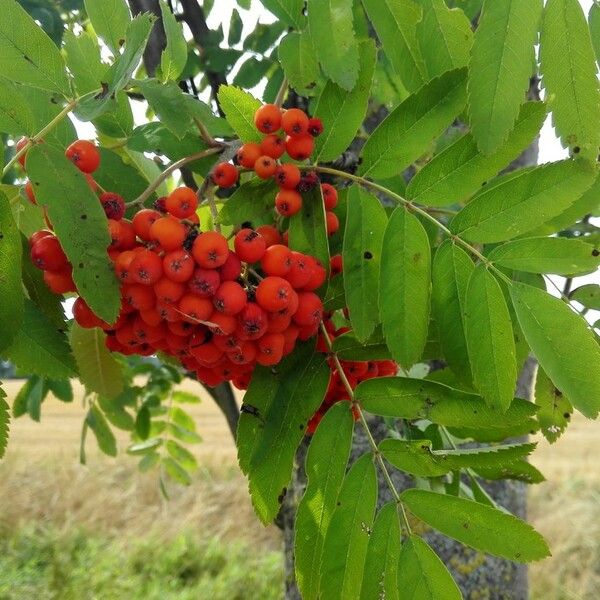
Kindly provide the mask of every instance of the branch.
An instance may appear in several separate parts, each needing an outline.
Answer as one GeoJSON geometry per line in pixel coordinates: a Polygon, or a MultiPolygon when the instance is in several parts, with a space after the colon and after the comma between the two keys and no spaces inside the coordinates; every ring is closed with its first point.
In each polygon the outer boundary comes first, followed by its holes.
{"type": "Polygon", "coordinates": [[[224,382],[213,388],[206,386],[204,386],[207,391],[211,396],[225,417],[227,421],[230,431],[234,440],[236,439],[237,427],[240,412],[231,386],[228,382],[224,382]]]}
{"type": "Polygon", "coordinates": [[[144,52],[143,62],[147,73],[149,77],[153,77],[161,61],[161,55],[167,44],[166,35],[164,29],[160,7],[159,0],[128,0],[133,16],[145,12],[152,13],[158,17],[151,31],[148,43],[144,52]]]}

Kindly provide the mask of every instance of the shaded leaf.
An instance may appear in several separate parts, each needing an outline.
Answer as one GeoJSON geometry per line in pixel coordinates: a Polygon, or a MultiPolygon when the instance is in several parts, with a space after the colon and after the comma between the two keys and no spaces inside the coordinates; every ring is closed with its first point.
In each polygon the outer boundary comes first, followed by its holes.
{"type": "Polygon", "coordinates": [[[234,86],[221,86],[218,92],[218,96],[221,107],[225,114],[229,124],[235,132],[245,143],[252,142],[260,142],[263,136],[256,128],[254,124],[254,114],[261,105],[260,101],[250,94],[234,86]]]}
{"type": "Polygon", "coordinates": [[[600,310],[600,286],[597,284],[587,284],[574,289],[569,296],[570,300],[578,302],[588,309],[600,310]]]}
{"type": "Polygon", "coordinates": [[[167,41],[167,44],[161,55],[161,70],[163,79],[168,80],[176,80],[181,74],[187,62],[187,43],[185,39],[181,25],[177,21],[174,15],[163,0],[160,4],[163,25],[167,41]]]}
{"type": "Polygon", "coordinates": [[[320,74],[318,62],[315,53],[310,35],[308,31],[300,33],[294,32],[288,33],[284,39],[280,42],[278,49],[278,57],[291,86],[298,90],[302,90],[317,80],[320,74]]]}
{"type": "Polygon", "coordinates": [[[117,451],[116,440],[102,412],[99,407],[93,404],[88,411],[86,418],[86,423],[93,432],[96,438],[99,447],[102,452],[113,457],[117,455],[117,451]]]}
{"type": "Polygon", "coordinates": [[[131,19],[127,5],[125,0],[84,0],[86,11],[97,34],[103,39],[106,44],[112,51],[115,56],[117,56],[125,40],[126,31],[131,19]]]}
{"type": "Polygon", "coordinates": [[[161,122],[180,139],[184,136],[191,126],[191,119],[187,111],[187,105],[182,91],[174,81],[161,82],[155,79],[148,79],[143,81],[137,82],[146,100],[161,122]]]}

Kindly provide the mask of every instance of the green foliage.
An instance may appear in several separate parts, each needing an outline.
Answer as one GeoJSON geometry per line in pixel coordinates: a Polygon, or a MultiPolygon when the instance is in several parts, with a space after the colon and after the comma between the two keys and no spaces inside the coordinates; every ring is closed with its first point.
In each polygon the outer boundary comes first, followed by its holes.
{"type": "Polygon", "coordinates": [[[248,475],[250,492],[255,509],[260,519],[266,523],[272,521],[276,516],[290,480],[295,452],[303,436],[308,421],[322,402],[327,388],[329,373],[323,354],[315,354],[313,344],[308,342],[299,346],[295,352],[280,363],[274,373],[269,368],[256,368],[250,386],[244,398],[244,403],[256,410],[241,413],[237,434],[238,458],[242,471],[248,475]]]}
{"type": "Polygon", "coordinates": [[[320,588],[322,597],[334,599],[341,598],[346,599],[359,598],[369,541],[369,531],[373,524],[377,499],[377,478],[372,455],[366,453],[354,463],[345,478],[338,496],[337,505],[330,522],[324,544],[321,571],[320,588]]]}
{"type": "Polygon", "coordinates": [[[401,103],[387,118],[382,121],[369,138],[361,152],[362,162],[359,169],[360,175],[381,178],[386,178],[400,173],[427,150],[432,141],[442,133],[462,110],[466,102],[466,69],[450,71],[438,78],[434,79],[401,103]]]}
{"type": "Polygon", "coordinates": [[[402,2],[390,0],[362,0],[362,3],[382,45],[386,56],[396,72],[400,77],[405,88],[411,92],[420,88],[427,81],[425,64],[417,37],[417,24],[421,21],[423,14],[421,7],[413,0],[402,2]]]}
{"type": "Polygon", "coordinates": [[[101,410],[96,405],[92,405],[88,412],[84,423],[91,429],[95,436],[99,447],[101,451],[110,456],[117,456],[117,451],[116,440],[101,410]]]}
{"type": "Polygon", "coordinates": [[[355,337],[361,342],[366,341],[379,323],[378,314],[371,308],[378,303],[378,292],[379,272],[382,255],[383,238],[387,223],[387,216],[378,199],[358,186],[353,186],[348,194],[347,219],[344,234],[343,260],[344,268],[343,273],[346,303],[350,313],[350,319],[355,337]]]}
{"type": "Polygon", "coordinates": [[[261,2],[265,7],[282,21],[289,26],[301,29],[305,21],[303,14],[303,0],[261,0],[261,2]]]}
{"type": "Polygon", "coordinates": [[[417,518],[446,535],[478,550],[518,562],[529,562],[541,559],[551,555],[546,542],[530,525],[503,511],[475,502],[461,498],[423,490],[409,489],[401,494],[402,501],[417,518]]]}
{"type": "Polygon", "coordinates": [[[351,91],[354,87],[358,77],[359,65],[359,54],[353,26],[352,0],[308,0],[307,7],[310,32],[318,59],[325,74],[329,79],[347,91],[351,91]]]}
{"type": "Polygon", "coordinates": [[[514,159],[530,144],[539,131],[546,116],[546,105],[541,102],[528,102],[523,104],[513,130],[508,135],[506,142],[494,153],[486,155],[479,151],[477,144],[471,133],[467,133],[442,150],[411,179],[406,190],[407,198],[431,206],[446,206],[465,200],[514,159]]]}
{"type": "Polygon", "coordinates": [[[181,27],[173,14],[163,0],[160,5],[162,20],[167,40],[167,44],[161,55],[161,66],[162,76],[165,81],[170,80],[177,80],[186,65],[187,59],[187,44],[181,27]]]}
{"type": "Polygon", "coordinates": [[[560,275],[575,275],[594,271],[600,266],[600,255],[593,245],[578,239],[572,239],[556,237],[546,238],[535,237],[513,240],[493,249],[488,255],[490,261],[500,266],[515,270],[536,273],[552,273],[560,275]]]}
{"type": "Polygon", "coordinates": [[[349,146],[361,126],[366,113],[370,94],[376,60],[376,48],[371,40],[359,42],[360,56],[359,72],[356,84],[351,91],[347,91],[331,81],[327,82],[317,101],[314,112],[323,122],[324,132],[317,138],[315,153],[319,161],[326,161],[335,159],[349,146]]]}
{"type": "Polygon", "coordinates": [[[385,231],[381,253],[379,300],[380,315],[386,341],[395,360],[407,368],[419,361],[426,343],[429,323],[430,299],[431,252],[427,233],[418,219],[403,207],[398,207],[391,216],[385,231]]]}
{"type": "Polygon", "coordinates": [[[427,419],[440,425],[470,429],[492,430],[496,429],[500,430],[527,425],[531,430],[535,430],[535,423],[532,418],[536,411],[535,406],[527,401],[515,399],[505,413],[493,407],[487,406],[481,396],[456,389],[432,381],[398,377],[384,377],[361,382],[354,392],[356,397],[366,411],[382,416],[409,419],[427,419]]]}
{"type": "Polygon", "coordinates": [[[21,235],[13,218],[10,207],[9,201],[5,194],[0,191],[0,289],[2,289],[2,301],[0,305],[0,352],[6,349],[12,342],[23,321],[24,303],[21,280],[21,262],[22,254],[21,235]]]}
{"type": "Polygon", "coordinates": [[[298,506],[296,519],[295,558],[296,580],[305,600],[311,600],[317,597],[319,592],[319,579],[325,539],[336,505],[337,500],[344,478],[352,441],[353,419],[347,403],[339,402],[328,411],[319,425],[309,448],[306,460],[306,472],[308,481],[305,492],[298,506]]]}
{"type": "Polygon", "coordinates": [[[568,425],[573,411],[573,407],[569,401],[553,384],[541,367],[539,367],[537,374],[535,386],[535,402],[540,407],[537,416],[540,426],[540,430],[544,436],[550,443],[554,443],[562,434],[568,425]]]}
{"type": "Polygon", "coordinates": [[[540,58],[543,84],[548,97],[553,116],[553,123],[564,145],[573,153],[595,162],[600,144],[600,91],[596,74],[597,68],[589,30],[580,3],[575,0],[549,0],[545,7],[540,42],[540,58]]]}
{"type": "Polygon", "coordinates": [[[108,257],[107,250],[110,243],[106,217],[102,208],[83,175],[64,155],[64,153],[45,144],[38,144],[28,152],[28,171],[34,185],[36,197],[41,204],[47,207],[49,217],[53,223],[66,255],[73,266],[73,278],[80,294],[95,313],[101,318],[110,323],[114,322],[120,309],[119,285],[108,257]]]}
{"type": "Polygon", "coordinates": [[[0,76],[6,77],[16,82],[68,96],[70,95],[70,87],[63,59],[57,47],[47,35],[15,0],[4,0],[3,5],[3,17],[0,23],[0,76]]]}
{"type": "Polygon", "coordinates": [[[85,329],[74,323],[70,333],[70,344],[77,364],[80,379],[89,392],[94,392],[109,399],[117,397],[123,390],[123,384],[121,368],[119,364],[107,349],[104,343],[104,334],[99,328],[85,329]]]}
{"type": "Polygon", "coordinates": [[[575,314],[567,304],[541,290],[522,283],[513,283],[509,290],[518,319],[526,339],[542,367],[559,390],[567,396],[575,408],[589,418],[595,418],[600,410],[600,371],[597,367],[600,362],[600,346],[585,322],[579,315],[575,314]]]}
{"type": "Polygon", "coordinates": [[[33,134],[35,127],[34,118],[30,108],[26,100],[20,92],[15,84],[4,78],[0,78],[0,131],[14,135],[33,134]]]}
{"type": "Polygon", "coordinates": [[[174,81],[161,82],[155,79],[148,79],[138,83],[140,88],[149,105],[163,124],[176,136],[180,139],[183,138],[191,125],[191,119],[187,112],[186,103],[182,91],[174,81]]]}
{"type": "Polygon", "coordinates": [[[280,62],[289,81],[291,86],[297,90],[301,90],[307,88],[318,79],[320,74],[319,67],[314,48],[313,43],[308,31],[300,33],[296,32],[289,33],[280,43],[278,49],[278,54],[280,62]]]}
{"type": "Polygon", "coordinates": [[[503,2],[484,0],[483,9],[475,35],[469,66],[469,119],[475,141],[484,154],[493,154],[504,143],[513,127],[529,86],[534,56],[534,45],[537,40],[537,33],[543,5],[542,0],[510,0],[503,2]]]}
{"type": "Polygon", "coordinates": [[[407,600],[461,600],[462,594],[444,564],[430,547],[419,536],[412,534],[402,545],[398,567],[398,587],[403,590],[407,600]]]}
{"type": "Polygon", "coordinates": [[[517,379],[516,354],[511,319],[502,289],[496,279],[484,265],[478,265],[472,273],[466,289],[464,305],[464,326],[469,358],[475,386],[489,405],[504,410],[508,408],[512,401],[517,379]]]}
{"type": "Polygon", "coordinates": [[[362,343],[357,340],[356,336],[349,332],[339,336],[333,341],[333,349],[341,360],[356,360],[360,361],[369,360],[382,360],[391,359],[391,354],[384,340],[382,332],[379,326],[368,339],[362,343]]]}
{"type": "Polygon", "coordinates": [[[249,222],[256,226],[272,220],[273,204],[273,199],[276,193],[276,184],[271,180],[259,180],[255,178],[243,184],[227,199],[219,213],[219,218],[220,222],[226,225],[233,225],[238,223],[249,222]]]}
{"type": "Polygon", "coordinates": [[[221,107],[225,114],[229,124],[242,141],[247,142],[255,142],[262,140],[262,135],[257,130],[254,124],[254,114],[260,106],[260,102],[250,94],[234,86],[220,86],[218,96],[221,107]]]}
{"type": "Polygon", "coordinates": [[[370,534],[369,539],[360,596],[361,600],[368,600],[372,598],[384,597],[393,600],[399,600],[398,571],[398,565],[401,549],[401,538],[400,525],[397,506],[395,502],[389,502],[379,510],[370,534]]]}
{"type": "Polygon", "coordinates": [[[536,448],[536,443],[491,446],[471,449],[445,450],[433,450],[431,441],[427,440],[408,441],[393,439],[385,439],[379,445],[379,449],[388,462],[398,469],[419,477],[439,477],[453,471],[464,469],[492,468],[505,467],[521,459],[532,452],[536,448]]]}
{"type": "Polygon", "coordinates": [[[85,8],[94,29],[112,51],[114,56],[118,56],[125,39],[127,29],[131,20],[127,3],[123,0],[84,0],[85,4],[85,8]]]}
{"type": "Polygon", "coordinates": [[[596,284],[588,284],[579,287],[572,291],[569,297],[570,300],[578,302],[588,309],[600,310],[600,286],[596,284]]]}
{"type": "Polygon", "coordinates": [[[569,207],[577,197],[591,185],[594,174],[574,161],[563,161],[520,170],[500,177],[486,186],[455,216],[450,225],[453,232],[470,241],[484,243],[505,241],[526,233],[556,216],[569,207]]]}
{"type": "Polygon", "coordinates": [[[9,406],[6,400],[6,393],[0,386],[0,458],[3,457],[7,447],[9,431],[10,417],[9,406]]]}
{"type": "Polygon", "coordinates": [[[49,319],[31,301],[26,299],[24,307],[24,315],[22,324],[9,347],[2,351],[2,356],[17,364],[24,372],[31,373],[58,379],[68,378],[76,375],[76,367],[64,332],[56,329],[49,319]]]}

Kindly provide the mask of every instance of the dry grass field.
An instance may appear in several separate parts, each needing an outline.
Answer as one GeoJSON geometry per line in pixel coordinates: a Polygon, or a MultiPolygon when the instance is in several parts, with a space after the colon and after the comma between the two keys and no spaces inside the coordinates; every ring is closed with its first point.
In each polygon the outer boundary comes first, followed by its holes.
{"type": "MultiPolygon", "coordinates": [[[[270,590],[277,597],[279,535],[275,528],[263,528],[253,516],[244,481],[237,468],[234,445],[221,417],[208,396],[191,410],[204,442],[193,449],[202,465],[191,488],[172,487],[170,502],[160,496],[155,475],[137,473],[134,458],[123,455],[115,460],[102,456],[95,448],[95,440],[88,438],[88,466],[78,464],[79,437],[84,410],[77,400],[69,406],[49,398],[42,407],[42,422],[38,424],[24,417],[13,423],[6,457],[0,464],[0,537],[23,531],[51,530],[54,536],[66,535],[75,530],[89,532],[122,545],[141,539],[151,539],[154,546],[169,543],[191,533],[199,544],[217,544],[227,553],[241,544],[236,560],[242,573],[264,568],[253,563],[260,555],[269,557],[269,577],[274,578],[270,590]]],[[[529,498],[530,520],[550,541],[554,557],[532,567],[532,598],[552,600],[593,600],[600,597],[600,439],[599,425],[577,417],[566,435],[553,446],[542,440],[533,461],[549,480],[532,489],[529,498]]],[[[234,593],[211,587],[206,598],[238,598],[234,593]]],[[[47,598],[102,598],[82,593],[49,594],[47,598]]],[[[143,598],[189,598],[181,593],[169,595],[147,592],[143,598]]],[[[26,596],[12,595],[5,584],[0,589],[0,600],[12,600],[26,596]]],[[[11,397],[19,390],[20,382],[10,381],[3,384],[11,397]]],[[[203,395],[201,388],[189,382],[185,389],[203,395]]],[[[120,450],[126,448],[127,436],[119,436],[120,450]]],[[[239,597],[247,597],[247,588],[239,597]]]]}

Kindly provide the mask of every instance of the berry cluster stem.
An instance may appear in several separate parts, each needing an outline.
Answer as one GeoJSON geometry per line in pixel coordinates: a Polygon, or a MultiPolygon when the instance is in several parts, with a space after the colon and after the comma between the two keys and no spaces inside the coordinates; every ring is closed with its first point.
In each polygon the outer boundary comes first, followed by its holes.
{"type": "Polygon", "coordinates": [[[411,528],[407,516],[406,511],[399,494],[392,480],[377,444],[371,432],[367,421],[360,405],[356,400],[353,390],[348,380],[337,355],[333,349],[332,341],[326,328],[322,321],[320,325],[320,330],[328,347],[329,353],[335,364],[342,382],[351,400],[352,406],[359,416],[359,420],[366,434],[370,446],[381,471],[399,509],[399,513],[401,517],[406,534],[411,535],[411,528]]]}
{"type": "Polygon", "coordinates": [[[35,144],[51,131],[75,108],[78,102],[78,99],[74,99],[67,104],[60,113],[59,113],[37,133],[30,137],[28,142],[19,150],[5,166],[2,172],[3,177],[17,161],[35,144]]]}
{"type": "Polygon", "coordinates": [[[503,280],[511,286],[512,281],[500,270],[473,246],[454,233],[446,226],[432,215],[425,209],[416,205],[416,204],[383,186],[362,177],[349,173],[328,167],[318,166],[302,166],[304,170],[311,170],[332,175],[352,181],[364,186],[376,190],[403,205],[409,210],[417,213],[432,223],[451,239],[451,240],[464,248],[483,263],[488,269],[492,270],[503,280]]]}
{"type": "Polygon", "coordinates": [[[219,146],[207,149],[183,158],[169,165],[157,178],[139,197],[127,204],[127,208],[134,206],[143,206],[145,202],[164,181],[170,177],[173,172],[190,163],[218,153],[222,152],[223,148],[219,146]]]}

